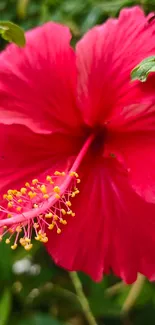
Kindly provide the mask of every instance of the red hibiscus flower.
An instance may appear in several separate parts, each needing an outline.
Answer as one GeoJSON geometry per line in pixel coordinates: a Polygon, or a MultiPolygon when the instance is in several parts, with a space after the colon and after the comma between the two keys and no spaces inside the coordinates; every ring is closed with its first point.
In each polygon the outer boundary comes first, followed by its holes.
{"type": "Polygon", "coordinates": [[[8,235],[6,240],[14,250],[19,243],[28,251],[34,245],[31,240],[34,233],[35,239],[45,243],[49,252],[57,264],[69,270],[81,270],[87,273],[95,280],[100,280],[103,273],[107,273],[111,270],[128,283],[134,282],[139,271],[150,279],[155,279],[155,116],[155,78],[151,75],[146,83],[130,82],[130,72],[141,60],[155,53],[155,23],[147,18],[139,7],[122,10],[118,19],[109,19],[105,24],[93,28],[78,43],[74,52],[69,43],[71,36],[67,27],[54,23],[48,23],[26,33],[27,45],[23,50],[11,44],[0,56],[0,173],[1,215],[0,226],[3,233],[8,235]]]}

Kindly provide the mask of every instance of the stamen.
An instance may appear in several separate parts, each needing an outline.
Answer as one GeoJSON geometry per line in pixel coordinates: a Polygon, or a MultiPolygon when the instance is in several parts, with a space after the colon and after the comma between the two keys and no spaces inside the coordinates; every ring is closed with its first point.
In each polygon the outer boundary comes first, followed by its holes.
{"type": "MultiPolygon", "coordinates": [[[[45,230],[46,226],[49,230],[56,229],[57,234],[60,234],[62,230],[61,227],[67,225],[67,221],[64,217],[64,215],[68,216],[73,214],[72,210],[70,209],[71,203],[68,199],[70,194],[71,197],[75,197],[79,192],[76,187],[77,181],[77,175],[73,172],[68,175],[64,172],[56,171],[53,176],[47,175],[44,182],[40,183],[38,179],[33,179],[31,183],[26,182],[25,187],[23,187],[19,190],[9,190],[3,196],[7,202],[7,209],[0,207],[0,210],[7,214],[11,224],[13,220],[17,221],[13,224],[11,231],[11,236],[5,240],[6,244],[10,244],[13,236],[15,238],[11,249],[15,250],[18,245],[18,241],[26,250],[30,250],[33,246],[31,242],[32,238],[32,230],[34,230],[35,236],[35,240],[45,243],[49,242],[45,230]],[[61,188],[57,185],[62,177],[70,177],[70,184],[68,190],[62,193],[61,188]],[[49,203],[49,200],[54,197],[53,205],[48,204],[46,209],[44,209],[43,213],[39,213],[43,206],[45,202],[49,203]],[[31,210],[36,210],[38,211],[32,218],[28,219],[24,216],[31,210]],[[23,216],[22,220],[18,222],[16,217],[21,216],[21,211],[23,216]],[[53,182],[52,177],[54,180],[53,182]]],[[[10,234],[10,227],[9,229],[5,223],[5,231],[1,236],[1,240],[6,234],[10,234]]]]}
{"type": "Polygon", "coordinates": [[[0,228],[4,229],[0,237],[0,242],[6,235],[10,236],[5,240],[6,244],[10,244],[13,241],[11,245],[11,249],[15,250],[19,243],[23,246],[25,250],[29,250],[33,247],[32,240],[32,235],[34,232],[35,240],[45,243],[49,241],[46,233],[46,229],[55,230],[57,234],[61,234],[63,227],[67,225],[68,220],[65,220],[76,215],[71,208],[72,204],[71,200],[80,192],[76,185],[80,183],[79,175],[76,171],[90,145],[94,138],[92,134],[87,140],[76,159],[70,171],[68,172],[62,171],[55,171],[53,175],[46,175],[45,179],[41,182],[36,177],[31,182],[26,182],[24,186],[20,189],[9,189],[6,194],[3,195],[3,198],[6,202],[6,207],[0,206],[0,211],[6,214],[6,219],[0,219],[0,228]]]}

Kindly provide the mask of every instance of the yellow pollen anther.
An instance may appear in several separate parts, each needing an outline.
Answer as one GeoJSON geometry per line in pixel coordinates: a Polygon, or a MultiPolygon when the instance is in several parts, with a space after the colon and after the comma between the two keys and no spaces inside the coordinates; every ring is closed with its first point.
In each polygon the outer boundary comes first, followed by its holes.
{"type": "Polygon", "coordinates": [[[30,198],[31,199],[33,199],[36,195],[36,193],[31,191],[30,192],[29,190],[28,195],[30,198]]]}
{"type": "Polygon", "coordinates": [[[66,213],[67,212],[63,209],[61,209],[61,212],[64,216],[66,213]]]}
{"type": "Polygon", "coordinates": [[[57,228],[57,234],[60,234],[61,233],[61,229],[59,228],[57,228]]]}
{"type": "Polygon", "coordinates": [[[26,244],[25,239],[24,238],[20,238],[20,240],[19,241],[22,246],[25,246],[26,244]]]}
{"type": "Polygon", "coordinates": [[[53,218],[53,220],[56,220],[54,221],[58,220],[58,216],[56,215],[54,215],[53,218]]]}
{"type": "Polygon", "coordinates": [[[55,225],[53,223],[49,225],[48,228],[50,230],[52,230],[53,229],[55,225]]]}
{"type": "Polygon", "coordinates": [[[10,193],[8,196],[7,194],[7,198],[10,202],[13,198],[13,197],[10,193]]]}
{"type": "Polygon", "coordinates": [[[48,194],[44,194],[43,197],[44,199],[48,199],[49,197],[49,195],[48,194]]]}
{"type": "Polygon", "coordinates": [[[22,232],[22,228],[19,226],[16,227],[16,232],[18,232],[18,233],[22,232]]]}
{"type": "Polygon", "coordinates": [[[47,192],[47,190],[45,185],[41,185],[40,190],[43,194],[46,194],[47,192]]]}
{"type": "Polygon", "coordinates": [[[4,194],[3,197],[3,199],[6,199],[7,198],[7,194],[4,194]]]}
{"type": "Polygon", "coordinates": [[[12,216],[9,212],[7,215],[7,218],[11,218],[12,216]]]}
{"type": "Polygon", "coordinates": [[[6,244],[10,244],[10,240],[8,239],[6,239],[5,242],[6,244]]]}
{"type": "Polygon", "coordinates": [[[71,206],[71,202],[70,201],[66,201],[66,205],[69,206],[71,206]]]}
{"type": "Polygon", "coordinates": [[[61,175],[61,172],[57,171],[56,172],[55,170],[54,175],[59,176],[61,175]]]}
{"type": "Polygon", "coordinates": [[[52,180],[51,176],[47,175],[46,178],[47,181],[51,181],[52,180]]]}
{"type": "Polygon", "coordinates": [[[34,244],[28,244],[24,246],[24,249],[28,251],[32,249],[33,245],[34,244]]]}
{"type": "Polygon", "coordinates": [[[13,191],[12,189],[12,194],[15,195],[19,192],[15,189],[13,191]]]}
{"type": "Polygon", "coordinates": [[[33,206],[34,208],[38,208],[38,204],[35,203],[33,206]]]}
{"type": "Polygon", "coordinates": [[[72,212],[71,216],[74,217],[75,215],[76,214],[72,212]]]}
{"type": "Polygon", "coordinates": [[[46,214],[45,213],[45,218],[52,218],[53,214],[50,212],[46,214]]]}
{"type": "Polygon", "coordinates": [[[68,224],[67,223],[67,221],[62,218],[60,218],[60,223],[64,225],[68,224]]]}
{"type": "Polygon", "coordinates": [[[59,194],[55,194],[55,198],[58,199],[60,199],[60,195],[59,194]]]}
{"type": "Polygon", "coordinates": [[[78,183],[82,182],[81,181],[78,177],[77,182],[78,183]]]}
{"type": "Polygon", "coordinates": [[[7,191],[8,195],[12,195],[13,193],[14,192],[10,189],[7,191]]]}
{"type": "Polygon", "coordinates": [[[27,190],[27,189],[23,187],[23,188],[20,189],[21,194],[26,194],[27,190]]]}
{"type": "Polygon", "coordinates": [[[47,243],[48,241],[48,237],[44,236],[46,237],[41,238],[41,240],[40,241],[44,243],[47,243]]]}
{"type": "Polygon", "coordinates": [[[78,191],[77,189],[74,193],[73,191],[74,196],[80,193],[79,189],[78,191]]]}
{"type": "Polygon", "coordinates": [[[73,171],[69,173],[71,174],[70,175],[71,177],[75,176],[77,179],[79,177],[77,173],[73,171]]]}
{"type": "Polygon", "coordinates": [[[56,171],[54,174],[54,175],[59,176],[65,176],[66,174],[67,173],[63,172],[56,171]]]}
{"type": "Polygon", "coordinates": [[[34,192],[30,191],[29,190],[28,195],[30,198],[33,197],[33,193],[34,192]]]}
{"type": "Polygon", "coordinates": [[[75,172],[70,172],[70,174],[68,174],[72,177],[75,176],[74,173],[75,172]]]}
{"type": "Polygon", "coordinates": [[[17,244],[15,244],[11,246],[11,249],[14,250],[17,248],[17,244]]]}
{"type": "Polygon", "coordinates": [[[40,241],[41,237],[39,235],[35,237],[35,240],[40,241]]]}
{"type": "Polygon", "coordinates": [[[22,193],[17,191],[16,196],[17,198],[22,196],[22,193]]]}
{"type": "Polygon", "coordinates": [[[18,199],[18,201],[17,199],[18,203],[22,203],[22,199],[18,199]]]}
{"type": "Polygon", "coordinates": [[[20,212],[22,209],[22,207],[18,206],[17,205],[16,211],[20,212]]]}
{"type": "Polygon", "coordinates": [[[55,186],[53,190],[55,193],[59,194],[60,193],[60,189],[59,186],[55,186]]]}
{"type": "Polygon", "coordinates": [[[9,207],[7,208],[12,208],[13,206],[13,202],[9,201],[7,206],[9,207]]]}
{"type": "Polygon", "coordinates": [[[33,185],[35,185],[39,182],[38,179],[33,179],[32,182],[33,185]]]}
{"type": "Polygon", "coordinates": [[[26,243],[30,243],[31,242],[30,238],[26,237],[25,236],[25,241],[26,243]]]}
{"type": "Polygon", "coordinates": [[[66,213],[69,215],[72,215],[72,210],[70,210],[66,213]]]}

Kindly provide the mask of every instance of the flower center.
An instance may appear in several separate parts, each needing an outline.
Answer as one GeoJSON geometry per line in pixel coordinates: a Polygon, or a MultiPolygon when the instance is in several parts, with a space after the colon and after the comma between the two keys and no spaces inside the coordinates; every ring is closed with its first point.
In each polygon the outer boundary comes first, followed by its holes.
{"type": "Polygon", "coordinates": [[[100,126],[96,127],[95,126],[94,133],[94,138],[91,144],[91,151],[94,156],[97,156],[101,154],[102,152],[103,154],[104,145],[106,134],[106,129],[102,127],[102,129],[100,126]]]}
{"type": "Polygon", "coordinates": [[[13,250],[17,248],[19,242],[26,250],[30,250],[33,245],[31,241],[33,233],[35,234],[35,239],[45,243],[49,240],[46,234],[46,227],[50,230],[56,229],[57,234],[61,233],[61,228],[67,224],[67,218],[71,216],[74,217],[75,215],[71,208],[72,204],[72,199],[79,193],[78,184],[80,183],[80,179],[77,173],[77,170],[89,147],[94,139],[94,135],[90,135],[84,144],[75,161],[71,168],[67,173],[63,171],[55,171],[53,175],[47,175],[43,181],[34,178],[31,183],[27,182],[25,184],[20,190],[12,189],[14,190],[9,189],[6,194],[2,195],[6,203],[5,207],[0,206],[0,211],[7,216],[5,219],[0,220],[0,227],[3,231],[0,237],[0,242],[6,234],[10,236],[5,240],[6,244],[10,244],[13,240],[11,247],[13,250]]]}

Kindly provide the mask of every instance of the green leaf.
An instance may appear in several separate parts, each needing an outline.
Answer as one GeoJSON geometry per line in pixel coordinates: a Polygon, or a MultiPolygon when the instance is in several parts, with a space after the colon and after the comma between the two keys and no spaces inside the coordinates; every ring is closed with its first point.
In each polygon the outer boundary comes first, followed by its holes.
{"type": "Polygon", "coordinates": [[[0,256],[3,257],[1,256],[5,257],[0,259],[0,273],[1,277],[0,286],[0,290],[10,283],[11,283],[12,279],[12,251],[5,243],[5,241],[2,241],[0,244],[0,256]]]}
{"type": "Polygon", "coordinates": [[[11,294],[9,290],[10,289],[5,289],[5,290],[0,300],[0,325],[4,325],[6,324],[10,313],[11,305],[11,294]]]}
{"type": "Polygon", "coordinates": [[[25,45],[25,37],[23,29],[21,28],[17,25],[11,22],[7,21],[0,21],[0,33],[3,39],[5,39],[7,41],[12,42],[21,47],[24,47],[25,45]]]}
{"type": "Polygon", "coordinates": [[[134,80],[141,80],[139,81],[144,82],[146,81],[149,74],[149,73],[154,72],[155,72],[155,56],[151,56],[143,60],[132,70],[131,75],[131,79],[134,80]]]}

